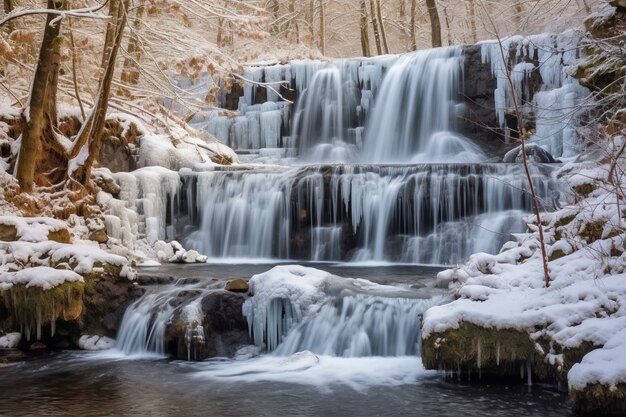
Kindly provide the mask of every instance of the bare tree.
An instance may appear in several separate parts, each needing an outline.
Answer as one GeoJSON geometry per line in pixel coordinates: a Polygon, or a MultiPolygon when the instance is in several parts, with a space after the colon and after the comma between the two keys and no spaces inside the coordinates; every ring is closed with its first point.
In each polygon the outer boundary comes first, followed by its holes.
{"type": "Polygon", "coordinates": [[[389,47],[388,49],[387,39],[384,22],[382,16],[381,8],[381,4],[380,0],[376,0],[376,13],[379,25],[380,25],[380,29],[383,47],[385,55],[389,53],[389,47]]]}
{"type": "Polygon", "coordinates": [[[370,0],[371,20],[374,36],[377,53],[377,55],[381,55],[382,53],[382,47],[379,29],[377,20],[375,10],[374,0],[370,0]]]}
{"type": "Polygon", "coordinates": [[[366,0],[361,0],[360,5],[360,27],[361,41],[362,55],[366,57],[372,56],[371,55],[369,38],[368,19],[368,13],[366,4],[366,0]]]}
{"type": "MultiPolygon", "coordinates": [[[[54,97],[50,92],[58,86],[50,84],[58,79],[52,72],[59,67],[54,64],[55,49],[54,44],[60,42],[61,23],[54,14],[48,14],[47,17],[37,65],[33,80],[29,102],[22,114],[22,135],[16,174],[22,192],[32,192],[34,184],[36,168],[42,153],[42,143],[44,135],[52,133],[52,118],[56,112],[56,104],[49,101],[54,97]]],[[[68,8],[68,1],[47,0],[47,8],[51,10],[64,10],[68,8]]]]}
{"type": "Polygon", "coordinates": [[[475,0],[466,0],[466,7],[469,21],[470,31],[470,38],[472,43],[476,43],[478,39],[477,35],[476,16],[475,4],[475,0]]]}
{"type": "Polygon", "coordinates": [[[441,26],[439,16],[437,9],[436,0],[425,0],[429,15],[431,23],[431,33],[432,47],[441,47],[442,45],[441,26]]]}

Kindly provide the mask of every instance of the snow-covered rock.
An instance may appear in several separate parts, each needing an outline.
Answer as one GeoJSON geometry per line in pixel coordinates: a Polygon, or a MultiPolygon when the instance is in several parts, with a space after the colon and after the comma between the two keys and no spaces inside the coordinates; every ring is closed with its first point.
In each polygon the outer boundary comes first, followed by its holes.
{"type": "Polygon", "coordinates": [[[96,336],[84,335],[79,338],[78,344],[80,349],[84,350],[93,351],[107,350],[115,347],[115,340],[107,337],[101,336],[96,336]]]}
{"type": "Polygon", "coordinates": [[[16,349],[19,344],[21,340],[22,335],[18,332],[9,333],[0,337],[0,349],[16,349]]]}

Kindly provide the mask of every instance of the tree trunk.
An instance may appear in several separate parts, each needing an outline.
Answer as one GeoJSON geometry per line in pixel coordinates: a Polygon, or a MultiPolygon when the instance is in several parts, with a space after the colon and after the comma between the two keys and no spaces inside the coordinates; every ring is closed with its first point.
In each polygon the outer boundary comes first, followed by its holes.
{"type": "Polygon", "coordinates": [[[109,3],[109,14],[110,18],[107,24],[105,35],[105,38],[101,63],[100,68],[103,72],[107,64],[108,60],[111,53],[115,37],[115,32],[116,28],[115,23],[118,19],[120,2],[119,0],[111,0],[109,3]]]}
{"type": "Polygon", "coordinates": [[[389,53],[389,50],[386,37],[386,33],[383,19],[382,18],[381,7],[380,0],[376,0],[376,8],[378,21],[379,21],[382,40],[383,47],[384,49],[384,53],[387,54],[389,53]]]}
{"type": "Polygon", "coordinates": [[[307,16],[309,32],[309,36],[310,38],[309,43],[312,45],[314,42],[315,37],[314,22],[315,0],[309,0],[307,12],[307,16]]]}
{"type": "Polygon", "coordinates": [[[451,20],[448,11],[447,3],[446,3],[443,8],[444,15],[446,27],[446,32],[448,46],[453,44],[451,29],[450,24],[451,26],[451,20]]]}
{"type": "Polygon", "coordinates": [[[293,36],[293,40],[297,43],[300,43],[300,35],[299,30],[298,17],[296,13],[296,0],[291,0],[288,6],[288,10],[290,17],[288,24],[289,26],[290,32],[293,36]]]}
{"type": "Polygon", "coordinates": [[[431,31],[432,47],[442,47],[441,26],[438,11],[437,12],[436,0],[425,0],[429,15],[431,23],[431,31]]]}
{"type": "MultiPolygon", "coordinates": [[[[82,166],[79,166],[73,177],[77,182],[84,186],[88,185],[91,173],[91,169],[99,153],[101,144],[101,138],[104,128],[117,56],[122,42],[124,30],[127,18],[127,11],[129,6],[130,0],[112,0],[116,2],[120,12],[114,22],[114,35],[109,57],[100,80],[98,94],[95,105],[87,120],[83,125],[70,155],[72,159],[76,159],[84,150],[84,146],[88,146],[88,154],[82,166]]],[[[69,171],[68,175],[73,175],[69,171]]]]}
{"type": "Polygon", "coordinates": [[[416,36],[416,0],[411,0],[410,21],[410,29],[409,33],[411,44],[411,50],[414,51],[417,49],[416,36]]]}
{"type": "Polygon", "coordinates": [[[360,13],[361,11],[360,20],[361,43],[362,49],[362,53],[364,57],[370,57],[371,55],[369,39],[368,14],[367,8],[365,0],[361,0],[360,13]]]}
{"type": "Polygon", "coordinates": [[[124,60],[121,80],[123,84],[134,85],[138,85],[140,74],[140,61],[143,55],[139,37],[139,32],[141,29],[141,24],[145,9],[145,0],[141,0],[135,12],[135,19],[132,26],[133,31],[128,42],[127,55],[124,60]]]}
{"type": "MultiPolygon", "coordinates": [[[[13,11],[14,7],[13,2],[13,0],[4,0],[4,14],[8,14],[13,11]]],[[[14,30],[13,21],[10,21],[6,23],[6,27],[9,34],[10,33],[14,30]]]]}
{"type": "Polygon", "coordinates": [[[324,0],[319,0],[319,47],[322,55],[325,55],[325,25],[324,0]]]}
{"type": "MultiPolygon", "coordinates": [[[[50,75],[59,66],[54,65],[55,43],[61,42],[59,38],[61,25],[59,20],[55,25],[50,25],[51,21],[57,17],[52,14],[48,14],[33,80],[29,103],[22,113],[23,125],[16,175],[22,192],[31,192],[34,187],[36,167],[41,156],[43,134],[49,127],[49,109],[53,107],[49,101],[54,96],[48,89],[55,89],[56,85],[49,84],[57,78],[50,75]]],[[[48,9],[64,10],[69,3],[65,0],[48,0],[47,5],[48,9]]]]}
{"type": "Polygon", "coordinates": [[[370,0],[371,20],[374,34],[375,42],[377,53],[377,55],[381,55],[382,51],[380,35],[378,28],[378,25],[376,17],[375,9],[374,0],[370,0]]]}
{"type": "Polygon", "coordinates": [[[466,7],[468,12],[470,28],[471,40],[472,43],[476,43],[478,39],[477,37],[477,33],[475,5],[474,0],[466,0],[466,7]]]}

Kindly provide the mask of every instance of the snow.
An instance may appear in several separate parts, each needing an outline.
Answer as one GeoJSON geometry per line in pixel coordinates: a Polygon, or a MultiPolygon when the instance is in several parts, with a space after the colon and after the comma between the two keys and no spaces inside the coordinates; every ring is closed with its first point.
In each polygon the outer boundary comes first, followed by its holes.
{"type": "MultiPolygon", "coordinates": [[[[609,386],[609,389],[615,389],[617,384],[626,384],[626,348],[626,326],[623,324],[622,330],[612,334],[602,349],[598,349],[591,352],[584,356],[581,363],[575,364],[568,373],[568,384],[570,389],[577,390],[583,390],[587,385],[594,384],[601,384],[609,386]]],[[[604,331],[612,331],[610,327],[604,331]]]]}
{"type": "Polygon", "coordinates": [[[0,246],[0,271],[6,270],[10,268],[19,269],[30,266],[24,272],[37,266],[46,267],[56,266],[62,263],[74,264],[73,273],[82,274],[94,272],[95,263],[114,265],[122,267],[121,275],[129,279],[134,279],[134,272],[128,266],[128,260],[124,257],[109,253],[99,248],[95,242],[78,242],[74,244],[63,244],[51,241],[33,243],[27,242],[10,242],[0,246]]]}
{"type": "Polygon", "coordinates": [[[40,242],[48,240],[48,233],[57,231],[64,230],[68,228],[67,224],[63,221],[46,217],[29,217],[7,216],[0,216],[0,224],[12,226],[16,227],[17,236],[18,240],[28,242],[40,242]]]}
{"type": "Polygon", "coordinates": [[[98,336],[82,335],[79,339],[78,344],[80,349],[84,350],[93,351],[98,351],[112,349],[115,345],[115,340],[107,337],[102,336],[98,336]]]}
{"type": "Polygon", "coordinates": [[[37,267],[28,268],[15,272],[6,272],[0,275],[0,290],[6,291],[10,289],[15,285],[25,285],[25,288],[38,287],[44,290],[48,290],[68,282],[84,282],[82,277],[73,271],[56,269],[48,267],[41,266],[37,267]]]}
{"type": "Polygon", "coordinates": [[[516,240],[505,244],[498,255],[479,253],[472,255],[467,262],[455,268],[438,273],[439,285],[449,285],[458,299],[448,304],[432,307],[423,314],[422,338],[458,327],[463,322],[494,329],[513,329],[527,333],[532,340],[550,340],[551,352],[546,352],[538,345],[535,354],[543,356],[546,362],[558,365],[563,363],[562,350],[577,348],[586,343],[597,348],[586,355],[581,363],[571,368],[568,378],[571,389],[581,389],[589,384],[598,383],[612,386],[626,381],[626,363],[623,359],[626,353],[626,255],[624,249],[626,224],[619,214],[620,204],[611,185],[607,187],[608,166],[590,162],[564,165],[557,174],[568,183],[575,185],[592,184],[595,189],[586,196],[577,196],[575,203],[563,207],[555,212],[542,215],[551,278],[549,288],[545,285],[537,231],[533,216],[528,216],[529,232],[516,235],[516,240]]]}
{"type": "Polygon", "coordinates": [[[18,332],[9,333],[4,335],[5,336],[0,336],[0,349],[16,349],[19,344],[21,340],[22,335],[18,332]]]}

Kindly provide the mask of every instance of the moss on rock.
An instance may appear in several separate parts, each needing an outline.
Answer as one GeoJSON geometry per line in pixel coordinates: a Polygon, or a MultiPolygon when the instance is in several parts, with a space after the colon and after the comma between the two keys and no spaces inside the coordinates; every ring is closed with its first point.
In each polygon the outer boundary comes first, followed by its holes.
{"type": "Polygon", "coordinates": [[[39,287],[27,287],[21,284],[15,285],[9,289],[2,292],[2,298],[11,316],[15,328],[26,326],[32,329],[58,320],[70,321],[79,319],[83,313],[84,283],[78,282],[66,282],[51,289],[45,290],[39,287]]]}
{"type": "Polygon", "coordinates": [[[626,415],[626,384],[619,384],[611,387],[595,383],[597,384],[587,385],[583,390],[570,390],[570,397],[573,402],[574,409],[579,412],[594,415],[607,415],[622,416],[626,415]]]}
{"type": "Polygon", "coordinates": [[[449,329],[440,333],[433,333],[423,340],[421,352],[424,365],[427,369],[438,369],[479,371],[483,374],[491,374],[501,376],[520,376],[520,368],[525,369],[530,366],[534,375],[544,379],[562,380],[564,376],[558,366],[551,366],[543,360],[544,351],[548,350],[548,343],[532,340],[527,332],[514,329],[500,329],[483,327],[467,322],[461,322],[457,329],[449,329]]]}

